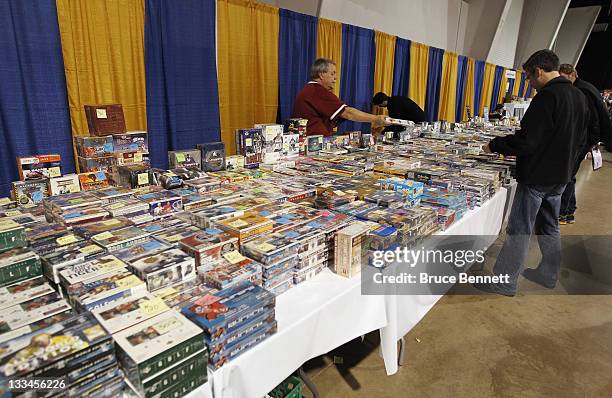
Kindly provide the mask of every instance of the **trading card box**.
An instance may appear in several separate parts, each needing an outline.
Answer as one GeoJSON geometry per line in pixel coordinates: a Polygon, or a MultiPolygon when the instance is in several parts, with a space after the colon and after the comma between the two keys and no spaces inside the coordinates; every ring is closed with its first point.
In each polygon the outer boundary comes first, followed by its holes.
{"type": "Polygon", "coordinates": [[[12,306],[0,310],[0,335],[6,333],[10,332],[46,318],[55,314],[71,310],[70,305],[55,292],[46,295],[38,297],[22,303],[12,306]]]}
{"type": "Polygon", "coordinates": [[[305,152],[306,156],[311,156],[309,155],[317,154],[323,149],[324,139],[323,135],[312,135],[306,137],[305,142],[305,152]]]}
{"type": "Polygon", "coordinates": [[[178,312],[170,310],[164,312],[133,326],[116,333],[113,337],[117,344],[117,352],[118,360],[126,374],[126,377],[133,386],[141,385],[144,380],[164,371],[205,348],[202,330],[178,312]]]}
{"type": "Polygon", "coordinates": [[[68,210],[64,212],[55,214],[54,217],[55,221],[60,223],[68,227],[73,227],[77,225],[90,223],[103,220],[109,217],[109,213],[98,205],[89,205],[91,206],[76,208],[78,209],[68,210]]]}
{"type": "Polygon", "coordinates": [[[74,316],[74,313],[70,310],[65,310],[67,311],[57,313],[35,322],[29,324],[6,333],[2,333],[0,336],[0,344],[3,344],[9,341],[17,338],[24,335],[29,334],[38,330],[46,328],[56,323],[61,322],[74,316]]]}
{"type": "Polygon", "coordinates": [[[161,289],[180,282],[194,278],[196,275],[196,270],[195,259],[179,249],[170,249],[160,253],[142,258],[131,263],[130,268],[138,277],[145,281],[150,292],[161,289]]]}
{"type": "Polygon", "coordinates": [[[276,286],[290,280],[292,283],[293,279],[293,274],[294,270],[292,266],[283,272],[273,276],[268,277],[263,279],[261,286],[265,288],[265,289],[269,291],[276,286]]]}
{"type": "Polygon", "coordinates": [[[338,275],[349,278],[353,277],[361,272],[362,260],[362,244],[370,228],[367,224],[356,222],[338,231],[336,239],[335,256],[335,261],[334,263],[335,271],[338,275]]]}
{"type": "Polygon", "coordinates": [[[256,207],[257,205],[251,207],[243,206],[243,201],[239,199],[230,203],[224,204],[218,204],[204,208],[198,211],[193,213],[193,223],[202,228],[207,228],[214,227],[215,224],[222,220],[244,214],[245,208],[250,209],[256,207]]]}
{"type": "Polygon", "coordinates": [[[219,228],[226,231],[232,235],[237,237],[241,240],[253,236],[261,234],[272,229],[272,221],[255,213],[247,211],[242,215],[218,221],[217,222],[219,228]]]}
{"type": "Polygon", "coordinates": [[[222,184],[229,183],[236,183],[253,179],[253,175],[245,173],[241,170],[237,171],[233,171],[221,170],[222,171],[210,172],[209,171],[208,175],[219,180],[222,184]]]}
{"type": "Polygon", "coordinates": [[[98,321],[109,333],[114,334],[122,330],[126,329],[171,309],[160,299],[147,292],[142,292],[137,294],[112,303],[106,306],[94,309],[92,313],[98,321]]]}
{"type": "Polygon", "coordinates": [[[131,263],[141,258],[157,254],[173,247],[152,237],[150,237],[140,243],[118,251],[113,252],[114,256],[127,263],[131,263]]]}
{"type": "Polygon", "coordinates": [[[221,351],[211,352],[209,359],[210,363],[216,370],[229,361],[235,358],[249,349],[253,347],[277,331],[277,324],[275,320],[268,322],[265,320],[253,324],[248,328],[245,329],[241,335],[230,343],[221,344],[221,343],[216,344],[216,348],[221,351]]]}
{"type": "Polygon", "coordinates": [[[158,192],[153,192],[137,195],[137,199],[141,201],[149,204],[149,210],[151,215],[158,217],[182,211],[182,200],[181,196],[172,191],[167,190],[163,190],[158,192]]]}
{"type": "Polygon", "coordinates": [[[186,305],[196,300],[200,297],[206,294],[212,294],[218,291],[218,289],[211,288],[196,278],[194,278],[156,291],[151,293],[156,297],[159,297],[165,302],[168,307],[177,309],[179,310],[186,305]]]}
{"type": "Polygon", "coordinates": [[[313,278],[326,268],[328,267],[328,262],[325,262],[310,268],[298,271],[294,273],[293,282],[296,285],[309,280],[313,278]]]}
{"type": "Polygon", "coordinates": [[[205,193],[209,192],[214,191],[221,188],[223,183],[219,179],[212,177],[203,177],[186,181],[185,180],[185,185],[191,188],[200,193],[205,193]]]}
{"type": "Polygon", "coordinates": [[[1,252],[15,248],[22,247],[26,246],[27,242],[27,237],[25,228],[11,219],[0,219],[0,252],[1,252]]]}
{"type": "Polygon", "coordinates": [[[307,255],[299,258],[299,260],[296,264],[295,269],[300,270],[312,267],[317,264],[321,263],[321,262],[329,260],[329,250],[326,244],[318,250],[311,252],[307,255]]]}
{"type": "Polygon", "coordinates": [[[38,223],[45,221],[45,216],[35,216],[30,213],[22,213],[20,214],[14,214],[6,218],[11,220],[20,225],[24,227],[32,226],[38,223]]]}
{"type": "Polygon", "coordinates": [[[75,174],[70,174],[65,176],[50,178],[49,181],[49,193],[54,196],[66,194],[71,193],[80,192],[80,185],[78,176],[75,174]]]}
{"type": "Polygon", "coordinates": [[[129,271],[122,269],[96,279],[89,280],[89,281],[72,286],[72,294],[70,298],[75,307],[79,311],[90,311],[96,308],[101,307],[117,300],[137,294],[146,290],[146,284],[129,271]]]}
{"type": "Polygon", "coordinates": [[[110,252],[116,251],[144,242],[150,234],[137,227],[133,226],[128,227],[112,231],[108,231],[95,235],[91,238],[93,242],[103,247],[110,252]]]}
{"type": "Polygon", "coordinates": [[[0,219],[5,218],[11,218],[11,219],[16,216],[21,216],[25,213],[22,212],[27,210],[25,209],[19,209],[15,208],[9,209],[4,209],[0,208],[0,219]]]}
{"type": "Polygon", "coordinates": [[[282,156],[286,158],[295,158],[299,156],[300,150],[300,134],[284,134],[282,137],[282,156]]]}
{"type": "Polygon", "coordinates": [[[1,344],[0,349],[3,354],[0,360],[0,388],[8,391],[7,378],[62,377],[90,362],[92,358],[115,349],[110,335],[100,326],[91,314],[81,314],[53,324],[47,327],[19,337],[1,344]]]}
{"type": "Polygon", "coordinates": [[[144,380],[141,386],[134,386],[140,396],[146,398],[169,397],[178,397],[183,395],[176,392],[178,387],[184,385],[186,380],[197,380],[199,374],[203,374],[206,381],[208,357],[206,349],[203,349],[184,360],[174,367],[165,372],[158,374],[151,378],[144,380]]]}
{"type": "Polygon", "coordinates": [[[251,168],[256,167],[263,161],[263,149],[265,142],[264,136],[261,128],[254,128],[250,129],[236,129],[236,136],[237,150],[239,154],[245,157],[244,167],[251,168]]]}
{"type": "Polygon", "coordinates": [[[96,157],[107,156],[113,152],[113,137],[109,135],[110,136],[78,136],[74,138],[76,149],[78,156],[91,158],[96,157]]]}
{"type": "Polygon", "coordinates": [[[20,207],[32,207],[43,202],[44,199],[48,197],[48,179],[37,179],[39,180],[16,181],[11,184],[12,188],[11,193],[13,197],[20,207]]]}
{"type": "Polygon", "coordinates": [[[157,239],[168,245],[178,247],[180,241],[193,235],[201,231],[201,229],[195,226],[191,225],[167,229],[163,231],[152,234],[157,239]]]}
{"type": "Polygon", "coordinates": [[[335,211],[346,214],[352,216],[356,216],[362,212],[367,211],[378,208],[378,204],[359,200],[355,200],[357,201],[350,202],[344,205],[336,207],[335,211]]]}
{"type": "Polygon", "coordinates": [[[171,171],[166,171],[159,169],[152,169],[150,175],[153,180],[153,184],[162,186],[164,188],[169,190],[178,188],[183,187],[184,181],[177,175],[171,171]]]}
{"type": "Polygon", "coordinates": [[[146,165],[142,164],[132,164],[134,165],[117,166],[118,174],[118,181],[116,181],[117,185],[129,188],[137,188],[144,187],[150,185],[149,173],[150,167],[146,165]]]}
{"type": "Polygon", "coordinates": [[[262,265],[255,261],[244,257],[242,260],[234,263],[224,259],[217,262],[214,267],[200,274],[202,279],[207,285],[216,289],[222,289],[239,284],[244,281],[248,281],[259,286],[262,280],[262,265]]]}
{"type": "Polygon", "coordinates": [[[303,118],[290,118],[285,120],[284,127],[284,131],[293,133],[298,134],[306,134],[306,130],[308,122],[308,120],[303,118]]]}
{"type": "Polygon", "coordinates": [[[241,252],[245,255],[258,261],[264,264],[272,264],[281,260],[298,254],[298,246],[295,239],[286,236],[282,234],[277,233],[275,234],[266,234],[265,236],[261,236],[241,246],[241,252]]]}
{"type": "Polygon", "coordinates": [[[110,185],[109,180],[107,174],[103,171],[97,171],[93,172],[86,172],[78,174],[81,187],[82,191],[87,191],[99,189],[108,187],[110,185]]]}
{"type": "Polygon", "coordinates": [[[190,180],[198,179],[200,178],[207,177],[207,173],[197,168],[193,167],[187,168],[175,168],[170,171],[175,174],[185,181],[190,180]]]}
{"type": "Polygon", "coordinates": [[[139,150],[132,150],[130,151],[120,152],[116,152],[112,154],[112,159],[113,172],[116,172],[119,166],[140,165],[150,166],[150,156],[148,152],[139,150]]]}
{"type": "Polygon", "coordinates": [[[200,267],[210,264],[222,259],[224,254],[234,251],[239,250],[238,239],[228,233],[216,228],[208,228],[181,240],[179,244],[182,249],[196,259],[197,266],[200,267]]]}
{"type": "Polygon", "coordinates": [[[186,167],[193,167],[201,169],[202,163],[201,151],[198,149],[189,149],[185,150],[168,151],[169,168],[172,169],[186,167]]]}
{"type": "Polygon", "coordinates": [[[87,239],[91,238],[93,236],[107,231],[111,231],[131,226],[133,223],[128,219],[124,217],[117,217],[106,220],[94,222],[93,223],[85,224],[80,225],[73,228],[74,233],[78,235],[87,239]]]}
{"type": "Polygon", "coordinates": [[[48,294],[54,293],[55,291],[43,276],[39,276],[37,277],[26,280],[4,287],[0,288],[0,311],[12,306],[17,305],[48,294]]]}
{"type": "Polygon", "coordinates": [[[132,151],[148,152],[148,137],[147,132],[143,131],[133,131],[128,133],[113,134],[113,146],[115,152],[132,151]]]}
{"type": "Polygon", "coordinates": [[[64,246],[59,249],[45,254],[41,257],[44,275],[57,285],[60,283],[59,275],[59,271],[71,265],[83,262],[88,261],[106,252],[102,247],[88,241],[83,241],[72,245],[64,246]]]}
{"type": "Polygon", "coordinates": [[[251,334],[255,331],[267,325],[271,325],[276,323],[274,310],[270,309],[269,311],[265,311],[250,319],[240,327],[230,332],[219,338],[213,340],[212,341],[208,335],[205,336],[205,340],[210,356],[217,355],[234,346],[243,339],[242,338],[251,334]]]}
{"type": "Polygon", "coordinates": [[[42,269],[39,256],[31,250],[24,248],[14,248],[0,254],[0,287],[7,286],[38,276],[42,275],[42,269]]]}
{"type": "Polygon", "coordinates": [[[84,108],[90,134],[95,135],[104,136],[113,133],[125,132],[126,130],[123,110],[121,104],[100,104],[98,105],[84,105],[84,108]]]}
{"type": "Polygon", "coordinates": [[[271,264],[263,265],[263,280],[271,279],[275,278],[284,273],[295,268],[298,264],[298,255],[294,255],[288,258],[283,259],[271,264]]]}
{"type": "Polygon", "coordinates": [[[213,202],[211,198],[197,193],[193,193],[182,197],[183,211],[192,211],[201,209],[208,206],[212,204],[213,202]]]}
{"type": "Polygon", "coordinates": [[[15,209],[17,206],[17,202],[14,200],[8,197],[0,197],[0,209],[4,210],[8,210],[15,209]]]}
{"type": "Polygon", "coordinates": [[[113,156],[93,157],[84,157],[78,156],[77,159],[78,166],[81,173],[104,172],[106,176],[111,175],[113,166],[115,165],[114,158],[113,156]]]}
{"type": "Polygon", "coordinates": [[[177,216],[167,218],[153,221],[143,224],[139,226],[144,232],[151,234],[155,234],[170,229],[181,228],[192,225],[177,216]]]}
{"type": "Polygon", "coordinates": [[[270,293],[275,294],[273,295],[278,296],[285,292],[294,286],[293,277],[290,278],[285,280],[268,289],[270,293]]]}
{"type": "MultiPolygon", "coordinates": [[[[110,387],[110,384],[113,384],[123,378],[123,374],[116,364],[111,364],[74,382],[70,384],[69,388],[65,390],[66,396],[70,396],[85,397],[89,398],[93,396],[108,397],[112,391],[116,391],[116,387],[110,387]]],[[[57,398],[59,394],[52,396],[57,398]]]]}
{"type": "Polygon", "coordinates": [[[244,167],[245,157],[241,155],[231,155],[226,157],[226,170],[238,170],[243,168],[244,167]]]}
{"type": "Polygon", "coordinates": [[[145,203],[137,199],[122,199],[114,202],[103,206],[104,209],[109,212],[111,216],[116,217],[125,217],[130,218],[138,216],[145,214],[150,214],[150,207],[148,203],[145,203]]]}
{"type": "Polygon", "coordinates": [[[407,196],[403,194],[398,192],[393,192],[380,190],[366,196],[364,199],[367,202],[375,204],[382,207],[395,208],[399,208],[405,206],[407,202],[407,196]]]}
{"type": "Polygon", "coordinates": [[[207,338],[212,342],[222,339],[229,333],[239,328],[259,315],[274,310],[276,300],[275,296],[261,287],[245,281],[241,283],[219,291],[213,294],[203,295],[192,303],[182,308],[182,313],[203,329],[207,338]]]}
{"type": "Polygon", "coordinates": [[[100,199],[92,192],[79,192],[64,195],[46,198],[44,202],[44,206],[54,212],[60,212],[102,203],[100,199]]]}
{"type": "Polygon", "coordinates": [[[72,295],[73,291],[73,286],[78,286],[91,280],[103,278],[105,276],[113,274],[117,271],[125,270],[127,268],[127,264],[112,255],[104,255],[83,263],[80,263],[69,266],[59,272],[61,284],[69,295],[72,295]]]}
{"type": "Polygon", "coordinates": [[[62,225],[56,224],[52,224],[42,223],[40,224],[33,225],[26,228],[26,235],[30,246],[35,246],[37,242],[42,241],[46,241],[50,239],[59,237],[63,236],[69,232],[66,227],[62,225]]]}
{"type": "Polygon", "coordinates": [[[34,180],[57,177],[61,176],[61,158],[59,154],[51,154],[47,155],[17,157],[17,164],[19,176],[21,181],[34,180]]]}
{"type": "MultiPolygon", "coordinates": [[[[168,389],[163,391],[159,397],[160,398],[171,398],[187,396],[191,392],[195,390],[200,386],[206,383],[207,379],[206,373],[197,371],[192,373],[192,375],[181,380],[175,384],[172,384],[168,389]]],[[[126,380],[126,384],[130,385],[129,384],[129,380],[126,380]]]]}
{"type": "Polygon", "coordinates": [[[225,170],[225,163],[226,157],[225,148],[225,144],[221,142],[215,142],[211,143],[205,143],[196,145],[196,148],[201,151],[201,168],[203,171],[210,172],[225,170]]]}

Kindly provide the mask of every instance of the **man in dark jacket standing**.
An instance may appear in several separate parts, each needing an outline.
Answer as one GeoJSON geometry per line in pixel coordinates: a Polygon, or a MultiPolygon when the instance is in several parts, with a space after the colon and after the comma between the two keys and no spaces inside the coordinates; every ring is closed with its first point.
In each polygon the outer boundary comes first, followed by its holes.
{"type": "MultiPolygon", "coordinates": [[[[425,113],[416,103],[406,96],[388,96],[382,92],[378,92],[373,98],[373,105],[381,107],[386,107],[388,110],[389,117],[399,119],[411,121],[415,123],[419,123],[427,121],[425,113]]],[[[403,130],[406,128],[398,125],[386,126],[384,131],[391,131],[398,132],[403,130]]]]}
{"type": "Polygon", "coordinates": [[[587,133],[587,143],[581,150],[581,155],[575,167],[574,175],[567,185],[562,196],[559,224],[569,224],[574,223],[574,215],[576,208],[575,186],[577,173],[581,163],[585,156],[591,148],[596,148],[599,142],[604,142],[608,147],[612,133],[612,127],[608,113],[602,97],[597,88],[590,83],[579,78],[576,69],[570,64],[562,64],[560,67],[560,74],[572,82],[575,87],[581,90],[587,99],[590,115],[590,121],[587,133]]]}
{"type": "Polygon", "coordinates": [[[503,276],[508,275],[508,283],[474,285],[484,291],[513,296],[517,289],[517,281],[527,255],[529,241],[532,233],[536,233],[543,258],[536,269],[527,269],[522,273],[526,278],[549,288],[554,288],[558,279],[561,247],[558,219],[562,192],[573,175],[580,148],[585,145],[588,116],[587,100],[583,94],[559,74],[559,60],[556,54],[549,50],[540,50],[535,53],[522,65],[531,85],[537,92],[521,122],[521,128],[513,135],[493,139],[485,146],[484,151],[517,156],[517,189],[508,223],[506,240],[494,266],[493,274],[503,276]]]}

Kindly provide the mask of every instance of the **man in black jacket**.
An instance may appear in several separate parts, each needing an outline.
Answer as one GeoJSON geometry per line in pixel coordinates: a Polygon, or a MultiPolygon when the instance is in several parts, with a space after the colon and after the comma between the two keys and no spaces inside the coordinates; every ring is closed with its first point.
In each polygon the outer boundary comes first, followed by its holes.
{"type": "MultiPolygon", "coordinates": [[[[373,98],[373,104],[382,107],[386,107],[388,110],[389,117],[399,119],[411,121],[418,123],[427,121],[424,111],[416,103],[406,96],[388,96],[382,92],[378,92],[373,98]]],[[[402,131],[405,127],[397,125],[390,126],[386,126],[384,131],[402,131]]]]}
{"type": "Polygon", "coordinates": [[[559,71],[561,75],[571,81],[575,87],[581,90],[586,97],[588,101],[590,116],[590,121],[587,134],[587,145],[581,149],[581,155],[575,167],[575,171],[574,175],[567,185],[562,196],[560,215],[560,224],[573,224],[575,219],[574,214],[576,208],[575,185],[577,172],[583,159],[590,149],[596,148],[599,142],[605,142],[608,147],[612,134],[612,128],[606,107],[602,97],[597,88],[590,83],[579,78],[576,69],[570,64],[562,64],[559,71]]]}
{"type": "Polygon", "coordinates": [[[475,285],[482,290],[512,296],[516,293],[518,277],[527,256],[529,241],[532,233],[536,233],[542,255],[542,259],[537,269],[527,269],[522,273],[526,278],[549,288],[554,288],[558,279],[561,246],[558,219],[562,192],[573,175],[580,148],[585,145],[588,116],[587,100],[581,91],[572,86],[571,82],[559,75],[559,60],[556,54],[549,50],[540,50],[535,53],[522,65],[531,85],[537,92],[521,122],[521,128],[513,135],[493,139],[485,146],[484,151],[517,156],[517,179],[518,185],[508,223],[506,240],[494,266],[493,273],[507,278],[508,283],[475,285]]]}

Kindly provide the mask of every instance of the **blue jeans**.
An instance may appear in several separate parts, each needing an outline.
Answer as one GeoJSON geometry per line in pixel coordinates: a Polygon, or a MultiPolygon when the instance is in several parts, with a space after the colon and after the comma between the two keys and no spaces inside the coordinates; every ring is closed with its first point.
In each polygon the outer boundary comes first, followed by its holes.
{"type": "Polygon", "coordinates": [[[509,284],[500,284],[500,288],[509,292],[516,292],[518,277],[522,270],[527,256],[530,238],[533,233],[537,235],[539,247],[542,253],[542,259],[538,267],[538,271],[543,281],[552,283],[557,282],[561,259],[561,245],[558,219],[562,194],[566,184],[548,186],[534,185],[524,185],[519,182],[509,218],[506,239],[497,259],[492,272],[496,275],[509,275],[509,284]]]}

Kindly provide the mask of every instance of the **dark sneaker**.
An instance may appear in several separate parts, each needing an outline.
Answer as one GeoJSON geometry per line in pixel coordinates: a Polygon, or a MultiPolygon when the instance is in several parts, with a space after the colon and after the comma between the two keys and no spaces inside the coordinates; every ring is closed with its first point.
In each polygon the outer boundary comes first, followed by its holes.
{"type": "Polygon", "coordinates": [[[527,279],[546,288],[550,289],[554,289],[556,285],[556,281],[555,283],[547,283],[543,281],[539,273],[536,269],[526,268],[522,273],[523,276],[527,279]]]}
{"type": "Polygon", "coordinates": [[[575,218],[573,214],[569,215],[568,214],[565,218],[567,224],[573,224],[575,222],[575,218]]]}
{"type": "Polygon", "coordinates": [[[510,297],[514,297],[516,295],[516,291],[511,291],[501,288],[499,285],[491,283],[475,283],[471,285],[477,289],[487,293],[497,294],[506,296],[510,297]]]}

